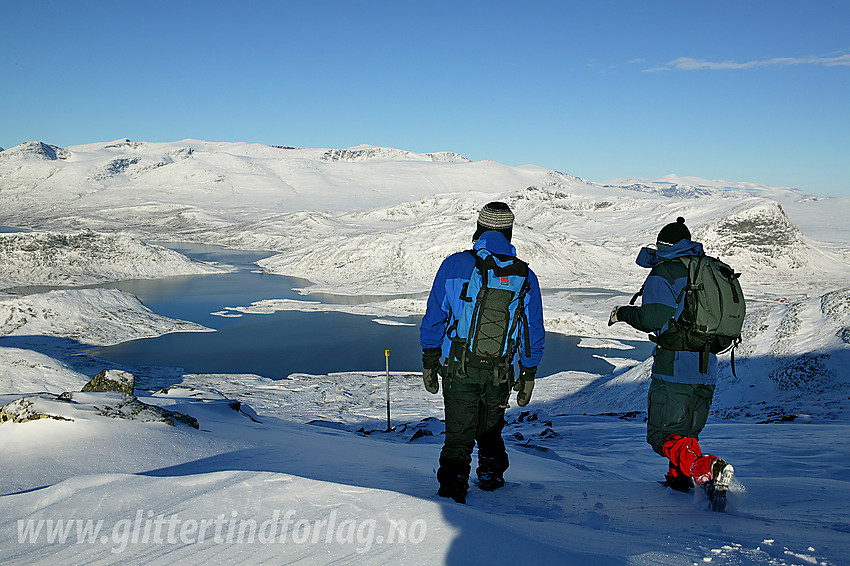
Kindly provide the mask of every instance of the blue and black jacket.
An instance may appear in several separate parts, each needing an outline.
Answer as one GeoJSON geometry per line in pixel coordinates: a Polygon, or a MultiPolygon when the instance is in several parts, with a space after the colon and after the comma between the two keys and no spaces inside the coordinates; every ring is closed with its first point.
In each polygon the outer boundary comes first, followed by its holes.
{"type": "MultiPolygon", "coordinates": [[[[674,260],[680,257],[704,255],[702,244],[688,240],[681,240],[675,245],[657,250],[643,247],[635,263],[643,267],[652,268],[644,283],[641,307],[620,307],[617,311],[617,318],[642,331],[659,335],[665,331],[672,319],[678,319],[684,307],[684,295],[682,291],[688,282],[688,270],[685,264],[674,260]]],[[[699,371],[699,352],[673,351],[656,346],[651,378],[680,383],[716,385],[718,370],[717,358],[715,354],[709,354],[708,371],[704,374],[699,371]]]]}
{"type": "MultiPolygon", "coordinates": [[[[464,284],[468,283],[475,267],[475,259],[473,255],[465,251],[453,254],[443,261],[435,277],[427,304],[426,312],[420,327],[420,343],[423,348],[441,348],[444,357],[448,357],[453,337],[447,334],[447,329],[454,326],[455,313],[461,313],[464,304],[461,298],[464,284]]],[[[524,367],[532,368],[538,365],[542,357],[545,339],[541,293],[536,275],[529,268],[528,275],[528,283],[530,288],[525,297],[525,315],[528,322],[528,344],[523,343],[526,339],[523,333],[513,363],[518,359],[524,367]]],[[[485,248],[494,254],[516,256],[516,248],[499,231],[487,231],[480,236],[473,246],[475,250],[485,248]]]]}

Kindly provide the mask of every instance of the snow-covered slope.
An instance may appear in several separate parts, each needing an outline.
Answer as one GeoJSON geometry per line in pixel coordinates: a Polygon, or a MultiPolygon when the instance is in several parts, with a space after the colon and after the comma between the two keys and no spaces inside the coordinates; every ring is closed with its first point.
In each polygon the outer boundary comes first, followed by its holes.
{"type": "MultiPolygon", "coordinates": [[[[644,423],[609,417],[574,417],[553,413],[559,397],[542,388],[529,407],[509,411],[505,435],[511,464],[505,487],[489,494],[472,486],[465,506],[437,497],[434,473],[442,438],[439,420],[397,421],[395,432],[381,433],[380,375],[349,373],[316,380],[304,375],[282,382],[229,376],[217,382],[232,389],[237,385],[243,400],[258,392],[258,412],[208,388],[216,379],[207,375],[206,388],[186,384],[160,391],[136,391],[139,401],[195,417],[199,430],[177,423],[173,426],[109,409],[115,395],[90,393],[27,398],[48,417],[28,422],[0,422],[0,455],[4,473],[0,477],[0,532],[5,533],[0,558],[6,564],[107,563],[158,565],[180,563],[435,564],[531,562],[547,564],[741,564],[764,565],[840,564],[848,551],[845,503],[850,494],[844,474],[848,443],[847,424],[788,424],[770,426],[735,423],[712,423],[700,440],[735,463],[739,479],[730,492],[727,513],[705,512],[699,490],[692,495],[669,492],[656,483],[667,467],[643,442],[644,423]],[[304,423],[305,406],[338,420],[304,423]],[[815,458],[810,442],[813,436],[819,440],[815,458]],[[413,440],[408,427],[425,433],[413,440]]],[[[395,375],[391,378],[405,417],[431,417],[440,411],[435,397],[422,392],[419,375],[395,375]]],[[[570,379],[562,379],[561,387],[574,388],[570,379]]],[[[9,395],[0,397],[0,404],[14,402],[9,395]]]]}
{"type": "Polygon", "coordinates": [[[78,342],[78,346],[83,345],[99,346],[139,338],[155,336],[170,332],[203,331],[208,329],[194,323],[170,319],[157,315],[149,310],[133,295],[114,289],[78,289],[74,290],[60,290],[24,296],[0,296],[0,337],[6,337],[5,346],[9,343],[8,337],[19,337],[37,342],[44,336],[67,338],[78,342]]]}
{"type": "Polygon", "coordinates": [[[45,232],[0,234],[0,288],[29,285],[81,285],[131,279],[157,278],[167,275],[194,275],[221,272],[223,268],[191,261],[183,255],[163,247],[147,244],[126,236],[95,233],[89,231],[68,234],[45,232]]]}
{"type": "Polygon", "coordinates": [[[5,346],[0,348],[0,385],[2,385],[2,394],[19,394],[34,393],[43,391],[57,393],[74,390],[78,390],[90,379],[64,362],[58,359],[55,352],[43,353],[29,349],[25,343],[22,348],[5,346]]]}
{"type": "MultiPolygon", "coordinates": [[[[285,252],[260,262],[267,270],[311,279],[319,289],[354,292],[419,292],[426,290],[440,261],[449,254],[470,247],[479,204],[490,197],[508,201],[517,216],[513,240],[520,256],[529,262],[546,288],[589,286],[627,289],[639,284],[646,273],[633,263],[639,248],[654,241],[659,228],[679,215],[685,216],[696,238],[702,240],[708,253],[725,259],[742,273],[749,288],[766,292],[789,288],[823,290],[837,288],[850,278],[850,252],[848,248],[816,242],[799,231],[776,202],[760,198],[676,200],[637,197],[612,191],[604,197],[581,189],[582,185],[554,174],[546,185],[493,195],[469,194],[437,197],[363,212],[310,213],[309,219],[297,214],[253,225],[246,235],[234,235],[233,245],[266,243],[285,252]],[[261,241],[252,240],[258,233],[267,235],[261,241]]],[[[221,235],[229,240],[229,230],[221,235]]]]}

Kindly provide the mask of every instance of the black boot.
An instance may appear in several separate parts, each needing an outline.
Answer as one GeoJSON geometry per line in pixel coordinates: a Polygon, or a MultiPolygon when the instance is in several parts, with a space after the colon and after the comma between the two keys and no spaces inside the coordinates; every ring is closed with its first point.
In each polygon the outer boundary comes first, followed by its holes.
{"type": "Polygon", "coordinates": [[[713,511],[717,511],[721,512],[725,510],[727,502],[726,494],[734,475],[734,471],[733,467],[720,458],[715,458],[712,465],[711,472],[711,480],[705,482],[702,486],[706,494],[709,504],[709,509],[713,511]]]}
{"type": "Polygon", "coordinates": [[[443,482],[441,482],[438,491],[439,496],[453,499],[457,503],[465,504],[468,487],[468,477],[461,475],[456,475],[443,482]]]}
{"type": "Polygon", "coordinates": [[[441,464],[437,472],[437,478],[440,485],[438,495],[442,497],[450,498],[459,503],[465,503],[468,487],[469,464],[460,464],[451,460],[445,461],[441,459],[441,464]]]}
{"type": "Polygon", "coordinates": [[[690,477],[684,475],[674,476],[668,473],[669,474],[665,474],[665,480],[663,485],[679,492],[687,493],[694,487],[694,483],[690,477]]]}
{"type": "Polygon", "coordinates": [[[694,488],[694,484],[691,478],[683,472],[675,465],[671,462],[669,465],[669,470],[665,477],[663,485],[679,492],[688,493],[690,489],[694,488]]]}
{"type": "Polygon", "coordinates": [[[478,460],[479,465],[476,471],[479,481],[478,485],[481,490],[486,491],[493,491],[504,486],[505,482],[503,475],[508,466],[507,455],[500,457],[483,457],[479,454],[478,460]]]}

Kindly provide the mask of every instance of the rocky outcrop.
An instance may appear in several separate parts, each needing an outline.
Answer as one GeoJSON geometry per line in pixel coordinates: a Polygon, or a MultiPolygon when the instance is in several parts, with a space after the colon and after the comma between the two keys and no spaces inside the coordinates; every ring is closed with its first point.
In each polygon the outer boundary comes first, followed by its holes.
{"type": "Polygon", "coordinates": [[[56,400],[77,403],[88,404],[92,406],[98,415],[106,417],[133,420],[139,420],[145,422],[162,422],[171,426],[182,423],[196,429],[200,428],[197,419],[189,415],[142,402],[133,395],[103,392],[103,394],[95,393],[86,393],[67,392],[58,396],[56,400]]]}
{"type": "Polygon", "coordinates": [[[748,277],[757,277],[769,281],[777,275],[791,275],[804,270],[820,273],[822,278],[833,278],[832,272],[846,269],[840,256],[827,254],[824,249],[815,242],[809,240],[791,221],[778,203],[759,199],[752,199],[735,213],[699,228],[695,229],[695,239],[702,242],[711,255],[722,258],[741,272],[747,272],[748,277]]]}
{"type": "Polygon", "coordinates": [[[87,418],[92,414],[102,417],[150,422],[161,422],[175,427],[178,422],[199,430],[198,420],[189,415],[142,402],[133,394],[135,379],[134,375],[128,372],[116,370],[104,370],[98,374],[78,392],[65,392],[58,395],[46,393],[25,396],[14,400],[0,407],[0,422],[10,422],[21,423],[44,419],[50,419],[74,422],[74,417],[87,418]]]}
{"type": "Polygon", "coordinates": [[[81,392],[117,392],[132,396],[134,395],[135,376],[127,371],[113,370],[103,370],[95,376],[82,388],[81,392]]]}
{"type": "Polygon", "coordinates": [[[73,419],[64,417],[59,415],[45,413],[37,408],[34,399],[39,399],[40,397],[31,398],[29,397],[24,397],[0,407],[0,423],[9,422],[21,423],[44,419],[51,419],[65,421],[73,421],[73,419]]]}
{"type": "Polygon", "coordinates": [[[451,152],[441,152],[421,154],[405,150],[365,145],[361,145],[343,149],[329,149],[320,157],[324,161],[354,162],[377,161],[395,161],[399,160],[410,161],[424,161],[458,163],[471,163],[469,159],[459,154],[451,152]]]}

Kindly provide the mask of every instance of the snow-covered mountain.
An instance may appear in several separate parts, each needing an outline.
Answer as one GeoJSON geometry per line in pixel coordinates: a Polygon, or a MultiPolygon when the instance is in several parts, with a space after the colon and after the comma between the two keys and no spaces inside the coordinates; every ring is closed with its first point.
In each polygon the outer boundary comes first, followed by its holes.
{"type": "Polygon", "coordinates": [[[478,208],[486,201],[500,199],[510,202],[517,215],[516,242],[520,255],[530,262],[547,287],[594,286],[631,287],[643,277],[632,261],[640,246],[653,241],[660,227],[681,214],[712,255],[726,256],[751,284],[768,290],[779,279],[796,281],[818,272],[814,291],[825,292],[850,278],[850,234],[842,241],[841,223],[830,232],[831,244],[817,242],[795,225],[824,226],[817,218],[850,212],[850,199],[820,198],[791,189],[673,177],[655,181],[625,180],[600,184],[534,166],[511,167],[488,161],[474,162],[450,152],[423,154],[364,145],[340,150],[193,141],[153,143],[123,141],[62,148],[31,141],[0,153],[0,223],[42,229],[75,230],[81,227],[110,232],[125,232],[149,239],[186,240],[281,252],[263,263],[267,270],[309,278],[320,289],[341,292],[422,292],[443,255],[468,247],[478,208]]]}
{"type": "Polygon", "coordinates": [[[433,161],[467,163],[472,161],[459,154],[451,152],[444,152],[420,154],[409,151],[365,145],[359,145],[345,149],[329,149],[321,156],[324,161],[343,161],[352,162],[375,161],[399,161],[403,160],[422,161],[433,161]]]}
{"type": "MultiPolygon", "coordinates": [[[[847,199],[820,198],[794,189],[670,176],[657,180],[628,179],[600,184],[534,166],[510,167],[491,162],[474,162],[453,153],[419,153],[364,145],[340,150],[193,141],[155,143],[120,141],[62,148],[31,141],[0,153],[0,224],[67,230],[65,234],[47,232],[0,235],[0,277],[7,285],[29,283],[76,284],[115,279],[203,272],[213,267],[190,263],[177,254],[139,242],[124,234],[162,240],[189,240],[280,252],[260,262],[265,270],[305,278],[314,283],[310,290],[360,294],[425,292],[442,257],[468,247],[480,204],[497,199],[508,201],[517,215],[514,243],[550,292],[543,298],[549,331],[596,337],[639,338],[640,334],[618,326],[608,330],[601,315],[622,299],[606,295],[581,301],[560,289],[602,287],[629,294],[638,288],[646,273],[633,262],[639,247],[654,241],[659,227],[682,215],[709,253],[723,258],[739,271],[751,306],[748,339],[740,353],[743,367],[757,358],[771,361],[758,371],[774,377],[762,384],[746,382],[762,391],[805,366],[823,379],[836,375],[847,343],[834,338],[848,333],[825,319],[811,318],[804,351],[778,354],[774,330],[793,327],[762,320],[789,320],[785,305],[811,305],[845,293],[850,276],[850,241],[818,242],[798,226],[819,224],[824,233],[841,234],[842,225],[829,222],[837,212],[849,212],[847,199]],[[79,229],[107,231],[109,235],[79,229]]],[[[398,314],[421,314],[422,300],[408,299],[398,314]]],[[[637,367],[620,378],[640,384],[645,377],[637,367]]],[[[291,302],[262,306],[266,309],[304,308],[291,302]]],[[[389,303],[371,310],[385,316],[389,303]]],[[[252,307],[234,304],[234,312],[252,307]]]]}
{"type": "Polygon", "coordinates": [[[391,149],[358,146],[343,150],[290,148],[241,143],[212,143],[190,140],[172,143],[118,142],[58,148],[39,142],[28,142],[0,153],[0,187],[4,199],[3,223],[14,217],[18,222],[39,227],[66,228],[73,225],[78,214],[97,228],[184,232],[200,229],[214,230],[218,224],[261,219],[271,214],[304,210],[365,209],[372,206],[406,202],[437,193],[502,190],[545,177],[546,170],[536,167],[514,168],[491,162],[474,162],[450,153],[419,154],[391,149]],[[40,198],[47,193],[51,197],[46,203],[40,198]]]}
{"type": "Polygon", "coordinates": [[[637,179],[620,179],[608,181],[604,186],[626,188],[633,191],[649,193],[674,199],[684,199],[706,197],[740,198],[747,195],[771,200],[779,203],[790,216],[795,224],[811,237],[824,241],[846,243],[850,240],[850,223],[846,222],[850,197],[828,197],[810,194],[795,188],[770,186],[749,182],[731,182],[723,180],[708,180],[695,177],[682,177],[674,175],[668,175],[655,180],[637,179]]]}
{"type": "Polygon", "coordinates": [[[731,182],[723,180],[708,180],[695,177],[684,177],[670,174],[655,180],[639,179],[618,179],[607,181],[604,186],[625,188],[635,191],[651,193],[672,198],[692,198],[706,196],[738,197],[742,195],[754,196],[782,201],[802,200],[813,196],[795,188],[783,187],[771,187],[750,182],[731,182]]]}
{"type": "MultiPolygon", "coordinates": [[[[319,149],[192,141],[158,144],[123,141],[62,148],[32,141],[0,153],[1,223],[68,229],[94,228],[111,232],[109,236],[90,232],[17,234],[0,236],[0,277],[13,282],[67,283],[194,272],[210,269],[122,235],[126,233],[164,240],[189,240],[280,252],[260,262],[265,270],[311,280],[311,290],[358,294],[425,292],[442,257],[468,247],[480,204],[497,199],[508,201],[516,214],[515,245],[550,291],[544,298],[547,330],[575,335],[635,339],[643,335],[621,326],[606,328],[603,314],[622,299],[606,295],[582,301],[559,289],[599,287],[630,293],[637,289],[647,273],[633,262],[639,247],[654,241],[659,227],[682,215],[709,253],[723,258],[740,271],[750,306],[748,338],[739,354],[743,367],[756,362],[755,375],[774,376],[766,381],[743,381],[742,389],[772,390],[803,366],[844,392],[846,384],[838,379],[847,342],[835,339],[847,333],[824,318],[810,317],[804,339],[786,323],[767,324],[763,320],[788,319],[787,305],[811,305],[846,292],[850,274],[850,242],[825,243],[812,238],[796,223],[838,232],[843,225],[828,222],[837,211],[847,211],[847,199],[820,198],[795,189],[670,176],[657,180],[628,179],[600,184],[537,167],[509,167],[491,162],[474,162],[453,153],[419,153],[364,145],[345,149],[319,149]],[[807,351],[778,353],[777,324],[793,341],[802,339],[807,351]]],[[[641,405],[647,368],[635,368],[610,382],[634,382],[634,388],[618,387],[619,398],[596,403],[610,407],[641,405]]],[[[424,305],[421,298],[358,308],[384,317],[392,307],[400,314],[420,315],[424,305]]],[[[286,300],[259,306],[233,305],[233,312],[308,308],[286,300]]],[[[785,402],[798,397],[821,403],[825,389],[801,391],[786,387],[785,402]]],[[[740,403],[718,400],[717,409],[735,413],[740,403]]],[[[725,365],[726,380],[735,381],[725,365]]],[[[589,387],[581,395],[597,395],[589,387]]]]}
{"type": "Polygon", "coordinates": [[[564,180],[553,173],[549,185],[529,187],[496,195],[467,194],[439,196],[368,211],[296,213],[253,224],[243,231],[223,229],[218,237],[234,246],[267,245],[283,252],[260,263],[268,270],[311,279],[318,289],[353,292],[419,292],[427,289],[436,267],[444,256],[471,246],[471,237],[480,203],[489,198],[506,200],[517,216],[514,241],[520,256],[528,261],[547,288],[590,286],[629,289],[646,275],[633,263],[639,248],[654,241],[659,228],[681,214],[687,218],[695,237],[702,240],[709,254],[726,258],[745,278],[751,289],[767,292],[787,287],[778,280],[794,281],[795,290],[823,291],[839,287],[850,278],[850,254],[847,247],[817,242],[797,229],[777,202],[759,198],[673,200],[635,197],[611,191],[604,196],[563,185],[564,180]]]}

